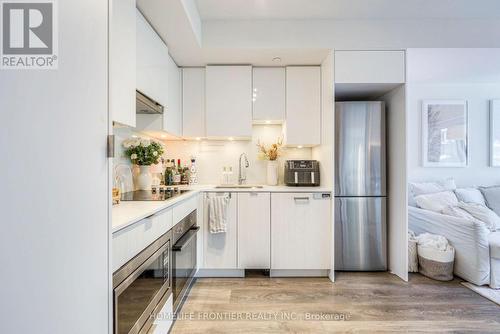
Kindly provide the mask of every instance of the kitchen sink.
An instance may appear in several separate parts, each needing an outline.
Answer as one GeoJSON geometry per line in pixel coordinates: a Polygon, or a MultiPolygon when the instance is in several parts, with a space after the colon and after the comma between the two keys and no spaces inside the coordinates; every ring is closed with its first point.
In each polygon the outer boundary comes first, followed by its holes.
{"type": "Polygon", "coordinates": [[[228,185],[219,185],[214,188],[224,188],[243,189],[260,189],[264,187],[261,185],[254,185],[244,184],[240,185],[236,184],[232,184],[228,185]]]}

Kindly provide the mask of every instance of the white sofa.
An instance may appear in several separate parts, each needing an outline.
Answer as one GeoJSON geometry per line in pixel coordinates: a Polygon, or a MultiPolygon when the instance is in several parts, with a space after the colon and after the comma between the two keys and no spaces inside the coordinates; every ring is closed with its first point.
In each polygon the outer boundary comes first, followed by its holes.
{"type": "Polygon", "coordinates": [[[444,236],[455,249],[455,257],[454,274],[459,277],[472,283],[478,285],[489,285],[491,288],[500,289],[500,231],[491,232],[482,222],[455,217],[415,207],[409,204],[409,229],[418,234],[426,232],[444,236]]]}

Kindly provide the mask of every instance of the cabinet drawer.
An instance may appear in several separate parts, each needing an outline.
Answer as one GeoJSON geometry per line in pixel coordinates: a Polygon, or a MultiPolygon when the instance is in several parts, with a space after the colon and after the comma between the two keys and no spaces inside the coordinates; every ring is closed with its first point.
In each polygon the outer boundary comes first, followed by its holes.
{"type": "Polygon", "coordinates": [[[168,209],[160,212],[152,216],[148,217],[152,222],[154,229],[153,233],[158,235],[157,236],[154,240],[172,228],[173,217],[172,215],[173,211],[172,209],[168,209]]]}
{"type": "Polygon", "coordinates": [[[172,209],[168,209],[144,219],[113,234],[112,241],[112,265],[114,272],[165,233],[172,227],[172,209]]]}
{"type": "Polygon", "coordinates": [[[194,210],[196,210],[198,206],[198,203],[197,196],[194,196],[176,205],[173,209],[173,224],[174,226],[194,210]]]}

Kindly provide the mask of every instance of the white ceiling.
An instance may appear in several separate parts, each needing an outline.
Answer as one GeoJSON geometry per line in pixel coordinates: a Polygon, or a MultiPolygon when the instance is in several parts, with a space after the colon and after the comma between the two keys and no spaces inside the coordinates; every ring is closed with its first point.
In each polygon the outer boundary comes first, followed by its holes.
{"type": "Polygon", "coordinates": [[[288,49],[278,48],[202,48],[200,52],[202,63],[207,64],[250,64],[256,66],[280,66],[295,65],[299,64],[304,65],[316,65],[321,64],[328,54],[329,49],[313,48],[290,48],[288,49]],[[278,62],[273,61],[274,57],[278,57],[282,60],[278,62]]]}
{"type": "Polygon", "coordinates": [[[181,66],[202,66],[208,64],[252,64],[258,66],[278,66],[308,64],[320,64],[330,50],[384,49],[397,50],[412,48],[481,48],[500,47],[500,0],[137,0],[137,6],[166,43],[173,58],[181,66]],[[277,56],[282,58],[282,63],[275,63],[271,60],[277,56]]]}
{"type": "Polygon", "coordinates": [[[202,20],[282,19],[413,19],[436,18],[458,19],[481,18],[500,18],[500,0],[196,0],[198,11],[202,20]]]}

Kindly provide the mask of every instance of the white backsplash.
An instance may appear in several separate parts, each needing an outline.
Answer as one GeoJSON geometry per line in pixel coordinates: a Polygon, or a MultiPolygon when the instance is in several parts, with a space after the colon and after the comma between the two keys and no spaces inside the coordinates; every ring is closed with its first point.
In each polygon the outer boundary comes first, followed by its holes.
{"type": "MultiPolygon", "coordinates": [[[[246,153],[250,165],[247,171],[247,183],[266,184],[266,175],[267,161],[259,160],[257,144],[259,140],[268,146],[276,142],[281,135],[282,131],[281,125],[253,125],[252,141],[216,141],[212,140],[190,141],[164,141],[167,150],[163,155],[165,159],[181,159],[182,164],[189,163],[192,156],[196,158],[198,173],[198,184],[221,184],[222,170],[223,166],[231,166],[233,171],[232,182],[236,184],[238,177],[238,160],[241,153],[246,153]]],[[[131,166],[130,160],[124,156],[124,151],[122,141],[134,135],[142,137],[148,137],[129,128],[115,128],[115,152],[114,165],[123,164],[131,166]]],[[[284,161],[290,159],[311,159],[312,153],[311,148],[284,148],[282,156],[278,159],[279,165],[279,183],[283,184],[284,161]]]]}
{"type": "MultiPolygon", "coordinates": [[[[280,125],[254,125],[252,133],[252,141],[165,141],[167,147],[164,156],[168,159],[181,159],[182,164],[190,162],[191,155],[195,157],[198,171],[198,179],[200,184],[217,184],[221,183],[222,173],[223,166],[231,166],[233,171],[231,183],[236,183],[238,178],[238,160],[241,153],[246,153],[250,165],[247,171],[247,183],[256,184],[266,184],[266,175],[267,161],[258,160],[258,152],[257,143],[259,139],[264,144],[269,145],[276,142],[280,136],[282,132],[280,125]]],[[[290,159],[311,159],[312,152],[310,148],[287,148],[282,151],[283,155],[278,159],[279,165],[280,184],[283,184],[283,179],[284,161],[290,159]]]]}

